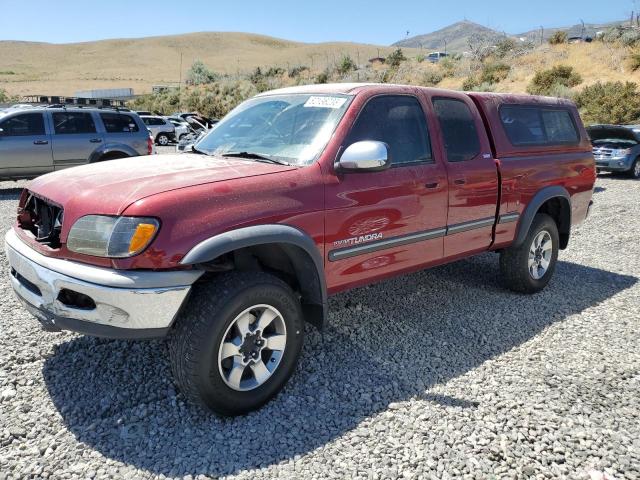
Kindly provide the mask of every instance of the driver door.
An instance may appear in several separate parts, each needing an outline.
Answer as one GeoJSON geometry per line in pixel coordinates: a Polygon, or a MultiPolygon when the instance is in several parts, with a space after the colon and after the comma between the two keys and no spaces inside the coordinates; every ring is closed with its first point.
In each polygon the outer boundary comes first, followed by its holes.
{"type": "Polygon", "coordinates": [[[326,266],[329,290],[333,292],[371,282],[374,279],[387,277],[402,271],[407,271],[442,258],[447,206],[447,190],[445,169],[441,161],[433,156],[424,104],[417,95],[381,95],[371,97],[366,101],[345,140],[341,150],[358,141],[373,140],[387,143],[392,165],[383,171],[336,172],[335,180],[326,185],[325,251],[328,252],[326,266]]]}

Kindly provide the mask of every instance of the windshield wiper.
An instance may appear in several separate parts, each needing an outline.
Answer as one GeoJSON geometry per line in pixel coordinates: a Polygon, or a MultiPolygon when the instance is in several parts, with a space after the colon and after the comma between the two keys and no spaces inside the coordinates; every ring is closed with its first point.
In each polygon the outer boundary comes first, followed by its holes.
{"type": "Polygon", "coordinates": [[[253,159],[259,161],[267,162],[276,164],[290,166],[291,164],[287,162],[273,157],[269,157],[264,155],[253,152],[242,151],[240,152],[228,152],[221,155],[224,157],[233,157],[249,159],[253,159]]]}
{"type": "Polygon", "coordinates": [[[194,153],[205,155],[210,155],[205,152],[196,148],[195,145],[191,145],[191,151],[194,153]]]}

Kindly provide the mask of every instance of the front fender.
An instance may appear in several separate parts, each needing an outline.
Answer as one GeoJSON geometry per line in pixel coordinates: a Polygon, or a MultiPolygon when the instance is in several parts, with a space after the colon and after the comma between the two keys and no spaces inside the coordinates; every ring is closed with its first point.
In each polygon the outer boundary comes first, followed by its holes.
{"type": "Polygon", "coordinates": [[[235,250],[259,245],[276,244],[282,247],[294,267],[304,302],[320,308],[322,310],[312,309],[308,312],[312,322],[321,328],[326,318],[327,304],[327,293],[322,255],[311,237],[302,231],[292,226],[279,224],[268,224],[245,227],[218,234],[195,245],[184,257],[180,263],[184,265],[192,265],[206,263],[235,250]]]}

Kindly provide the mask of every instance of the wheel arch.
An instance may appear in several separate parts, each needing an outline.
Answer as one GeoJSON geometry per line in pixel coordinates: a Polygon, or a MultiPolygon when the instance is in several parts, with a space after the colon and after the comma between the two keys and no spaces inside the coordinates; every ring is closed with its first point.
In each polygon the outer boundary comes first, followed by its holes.
{"type": "Polygon", "coordinates": [[[561,186],[550,186],[544,188],[536,193],[526,207],[522,215],[519,223],[514,246],[520,246],[524,241],[530,228],[536,214],[541,213],[545,213],[551,216],[557,224],[560,241],[559,249],[566,249],[570,238],[571,222],[571,199],[567,190],[561,186]]]}
{"type": "Polygon", "coordinates": [[[205,270],[211,268],[248,270],[255,269],[265,269],[279,273],[286,277],[300,293],[305,320],[321,329],[325,322],[327,310],[327,295],[322,255],[311,237],[302,231],[292,226],[276,224],[245,227],[225,232],[202,241],[191,249],[179,263],[186,265],[201,265],[205,270]]]}
{"type": "Polygon", "coordinates": [[[107,144],[91,153],[89,159],[89,163],[97,162],[103,160],[106,156],[114,154],[122,154],[128,157],[139,156],[139,153],[134,149],[128,145],[124,144],[107,144]]]}

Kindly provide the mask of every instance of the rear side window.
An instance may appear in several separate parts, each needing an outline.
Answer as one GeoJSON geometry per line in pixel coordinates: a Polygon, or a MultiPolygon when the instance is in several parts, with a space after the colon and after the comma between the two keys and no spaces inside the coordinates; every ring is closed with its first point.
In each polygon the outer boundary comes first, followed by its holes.
{"type": "Polygon", "coordinates": [[[389,145],[392,164],[404,164],[416,162],[432,162],[431,148],[426,121],[421,105],[415,97],[395,95],[375,97],[368,101],[359,115],[348,136],[347,145],[360,141],[373,140],[384,142],[389,145]]]}
{"type": "Polygon", "coordinates": [[[458,99],[438,97],[433,99],[434,109],[442,131],[447,158],[448,162],[454,162],[467,161],[476,157],[480,152],[480,142],[473,114],[466,103],[458,99]]]}
{"type": "Polygon", "coordinates": [[[153,126],[157,126],[164,125],[164,120],[157,118],[144,118],[143,120],[146,125],[153,126]]]}
{"type": "Polygon", "coordinates": [[[101,113],[100,116],[104,124],[106,131],[110,133],[134,132],[138,132],[139,130],[138,126],[134,119],[130,115],[114,113],[101,113]]]}
{"type": "Polygon", "coordinates": [[[91,114],[86,112],[57,112],[52,114],[55,134],[72,134],[95,133],[96,129],[94,121],[91,114]]]}
{"type": "Polygon", "coordinates": [[[41,135],[45,134],[43,115],[40,113],[29,113],[17,115],[0,122],[0,126],[3,130],[3,135],[8,136],[20,136],[41,135]]]}
{"type": "Polygon", "coordinates": [[[504,105],[500,109],[500,119],[510,142],[515,146],[522,145],[558,145],[575,143],[579,142],[579,134],[569,111],[564,109],[537,107],[538,106],[504,105]]]}

